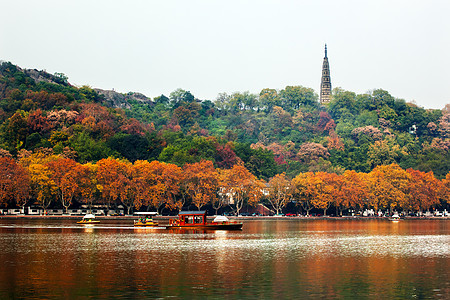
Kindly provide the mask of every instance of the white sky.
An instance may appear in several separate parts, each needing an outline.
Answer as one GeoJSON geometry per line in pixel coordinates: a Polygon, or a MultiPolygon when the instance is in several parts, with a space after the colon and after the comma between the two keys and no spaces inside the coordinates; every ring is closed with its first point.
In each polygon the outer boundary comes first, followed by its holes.
{"type": "Polygon", "coordinates": [[[300,85],[312,88],[319,92],[322,61],[324,54],[324,44],[328,43],[328,55],[330,63],[332,86],[360,93],[379,88],[387,90],[395,97],[415,102],[426,108],[443,108],[450,100],[450,64],[446,54],[450,51],[450,0],[313,0],[309,1],[267,0],[126,0],[0,0],[0,60],[9,61],[24,68],[44,69],[51,73],[60,72],[68,75],[70,83],[125,92],[134,91],[153,97],[163,94],[168,95],[177,88],[188,90],[198,98],[214,100],[220,92],[245,92],[258,93],[264,88],[282,89],[288,85],[300,85]]]}

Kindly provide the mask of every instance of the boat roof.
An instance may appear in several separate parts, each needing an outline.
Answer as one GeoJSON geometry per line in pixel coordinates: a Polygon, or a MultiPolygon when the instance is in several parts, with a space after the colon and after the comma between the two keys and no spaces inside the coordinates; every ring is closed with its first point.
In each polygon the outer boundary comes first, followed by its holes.
{"type": "Polygon", "coordinates": [[[202,211],[181,211],[180,210],[179,215],[202,215],[206,214],[206,211],[204,210],[202,211]]]}
{"type": "Polygon", "coordinates": [[[230,220],[225,216],[218,216],[212,221],[215,222],[227,222],[230,220]]]}
{"type": "Polygon", "coordinates": [[[94,219],[95,217],[95,215],[91,214],[87,214],[82,218],[85,219],[94,219]]]}

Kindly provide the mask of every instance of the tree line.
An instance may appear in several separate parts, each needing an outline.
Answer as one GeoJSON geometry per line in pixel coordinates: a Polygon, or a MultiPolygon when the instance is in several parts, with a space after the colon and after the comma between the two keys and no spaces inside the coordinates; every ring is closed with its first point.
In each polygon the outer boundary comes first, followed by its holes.
{"type": "Polygon", "coordinates": [[[0,156],[0,207],[24,207],[28,205],[37,205],[45,210],[51,207],[63,207],[66,211],[73,205],[85,204],[90,207],[95,204],[101,204],[111,209],[123,204],[129,214],[135,210],[161,210],[165,208],[180,210],[184,207],[194,207],[199,210],[206,206],[211,206],[216,212],[227,207],[238,214],[244,205],[267,204],[277,215],[290,203],[308,214],[313,209],[322,209],[325,216],[332,206],[339,216],[351,209],[380,209],[414,211],[425,211],[432,208],[448,208],[450,189],[450,173],[442,180],[436,179],[432,172],[424,172],[412,169],[403,169],[396,164],[378,166],[368,173],[347,170],[341,174],[322,172],[301,172],[291,179],[284,173],[277,174],[266,181],[255,176],[242,164],[236,164],[229,168],[216,168],[211,161],[203,160],[199,162],[188,163],[181,167],[174,164],[156,161],[138,160],[133,163],[123,159],[111,158],[102,159],[95,163],[79,163],[62,155],[55,155],[51,149],[41,149],[35,152],[21,151],[16,161],[3,150],[0,156]]]}

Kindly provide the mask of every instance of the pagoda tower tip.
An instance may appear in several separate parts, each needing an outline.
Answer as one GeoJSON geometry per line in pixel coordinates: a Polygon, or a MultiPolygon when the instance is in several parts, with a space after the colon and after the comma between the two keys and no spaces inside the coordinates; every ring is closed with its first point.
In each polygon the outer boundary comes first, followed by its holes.
{"type": "Polygon", "coordinates": [[[322,72],[321,84],[320,91],[320,99],[319,99],[321,104],[327,103],[331,101],[331,94],[332,90],[331,81],[330,70],[329,63],[327,55],[327,46],[325,43],[325,56],[323,61],[322,72]]]}

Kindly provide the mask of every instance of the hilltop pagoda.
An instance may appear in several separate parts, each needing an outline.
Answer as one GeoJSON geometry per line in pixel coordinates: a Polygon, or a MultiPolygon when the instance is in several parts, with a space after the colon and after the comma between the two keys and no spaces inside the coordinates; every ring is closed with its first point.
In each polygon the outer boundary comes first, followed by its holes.
{"type": "Polygon", "coordinates": [[[329,64],[327,54],[327,46],[325,43],[325,56],[323,61],[322,74],[321,82],[320,95],[320,102],[321,104],[330,102],[331,98],[331,89],[332,91],[331,82],[329,64]]]}

